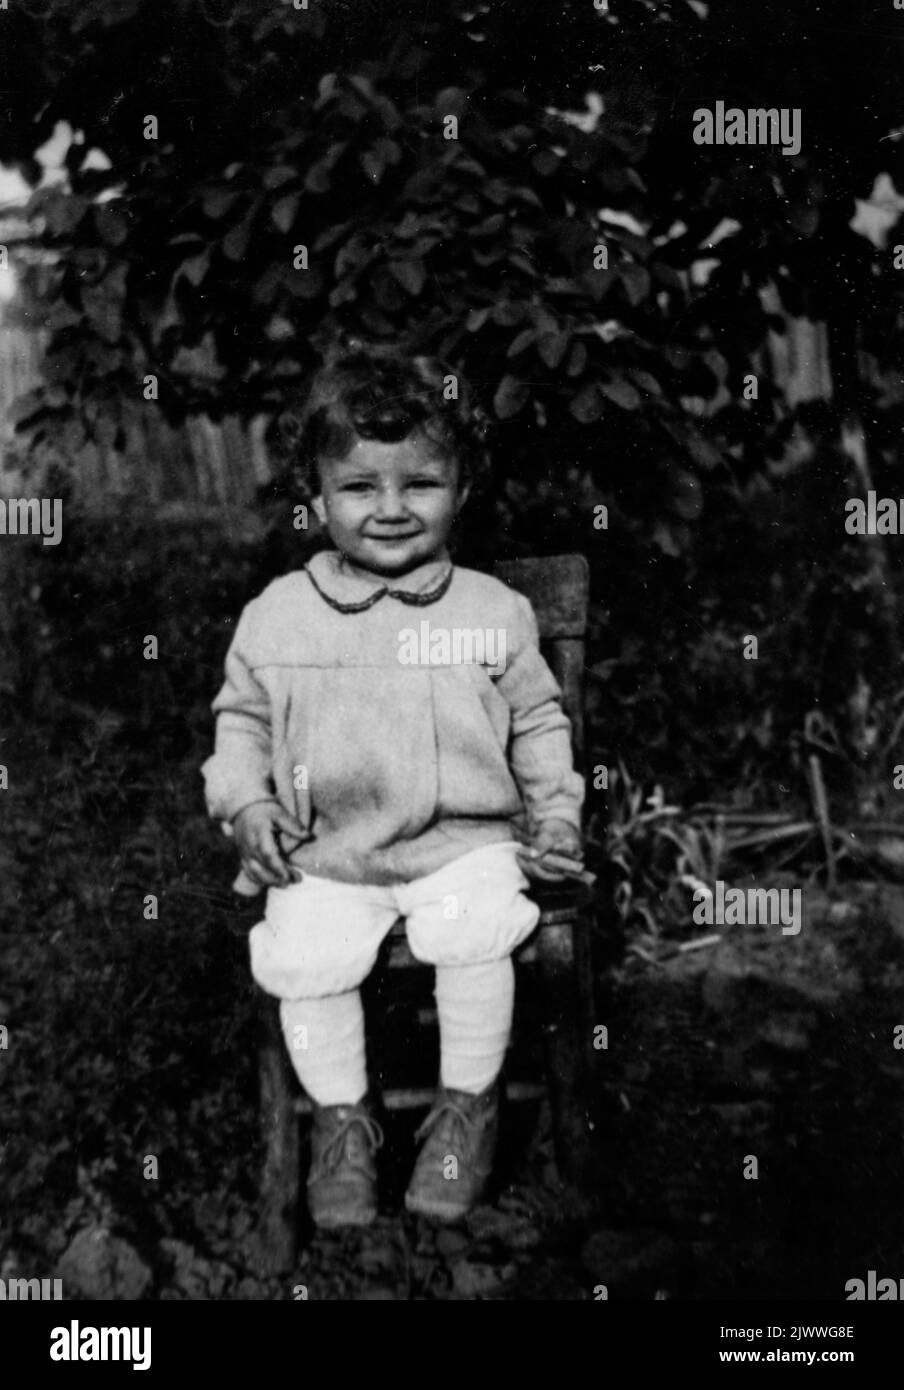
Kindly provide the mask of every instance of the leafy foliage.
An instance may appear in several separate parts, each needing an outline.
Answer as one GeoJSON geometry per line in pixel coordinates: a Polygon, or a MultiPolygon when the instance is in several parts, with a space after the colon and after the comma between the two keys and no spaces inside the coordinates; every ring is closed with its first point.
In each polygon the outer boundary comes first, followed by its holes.
{"type": "Polygon", "coordinates": [[[878,168],[895,168],[893,75],[895,47],[865,23],[842,45],[848,6],[824,4],[821,29],[777,3],[707,15],[699,4],[618,3],[602,14],[585,0],[542,6],[457,3],[432,11],[370,3],[259,6],[251,0],[44,0],[9,12],[0,75],[18,69],[0,152],[34,174],[33,149],[64,118],[85,135],[66,155],[71,187],[39,189],[30,205],[56,262],[35,278],[50,341],[48,386],[21,404],[20,419],[36,445],[75,465],[86,439],[119,446],[143,409],[142,378],[158,377],[161,409],[174,421],[193,411],[273,412],[339,332],[439,350],[474,377],[500,421],[502,470],[533,484],[557,458],[581,465],[636,529],[639,541],[675,555],[686,549],[714,471],[759,469],[764,450],[781,451],[792,422],[786,404],[766,380],[757,406],[740,401],[740,383],[775,324],[759,292],[774,281],[791,311],[833,315],[850,351],[860,336],[887,365],[896,349],[900,298],[894,274],[870,244],[847,229],[855,194],[866,196],[878,168]],[[728,93],[737,104],[802,107],[803,152],[693,145],[692,111],[728,93]],[[760,61],[778,48],[797,56],[784,72],[760,61]],[[703,253],[714,263],[705,284],[690,272],[703,253]],[[112,164],[100,170],[85,155],[99,146],[112,164]],[[148,115],[158,118],[157,139],[143,138],[148,115]],[[704,422],[701,402],[718,409],[704,422]]]}

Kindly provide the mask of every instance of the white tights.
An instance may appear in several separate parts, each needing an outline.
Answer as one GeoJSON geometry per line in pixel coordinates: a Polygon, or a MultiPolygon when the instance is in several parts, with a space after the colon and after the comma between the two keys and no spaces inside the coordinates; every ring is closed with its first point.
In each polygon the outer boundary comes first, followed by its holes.
{"type": "MultiPolygon", "coordinates": [[[[493,1082],[501,1069],[511,1030],[514,996],[514,973],[511,960],[507,957],[478,964],[437,967],[435,992],[440,1030],[440,1077],[446,1087],[477,1094],[493,1082]]],[[[356,989],[327,997],[281,1002],[281,1019],[292,1063],[306,1092],[320,1105],[355,1104],[367,1091],[364,1021],[360,992],[356,989]]]]}

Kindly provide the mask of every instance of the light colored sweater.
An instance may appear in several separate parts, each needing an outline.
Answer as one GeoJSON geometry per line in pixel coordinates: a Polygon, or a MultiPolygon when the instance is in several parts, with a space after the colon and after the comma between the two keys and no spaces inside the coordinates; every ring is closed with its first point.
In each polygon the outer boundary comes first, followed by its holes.
{"type": "Polygon", "coordinates": [[[394,581],[359,570],[333,550],[315,555],[305,568],[276,580],[244,608],[226,658],[226,682],[211,706],[217,716],[215,752],[203,765],[208,812],[225,826],[251,802],[275,798],[315,835],[288,856],[291,864],[318,876],[351,883],[394,884],[418,878],[485,844],[525,838],[544,820],[560,817],[579,830],[584,783],[573,767],[569,724],[554,677],[539,652],[537,622],[527,599],[491,577],[452,565],[447,554],[394,581]]]}

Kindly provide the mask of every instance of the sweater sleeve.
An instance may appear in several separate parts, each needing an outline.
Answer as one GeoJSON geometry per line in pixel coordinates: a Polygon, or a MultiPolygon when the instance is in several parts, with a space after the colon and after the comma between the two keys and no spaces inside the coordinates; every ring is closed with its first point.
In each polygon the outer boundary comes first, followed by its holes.
{"type": "Polygon", "coordinates": [[[540,653],[537,621],[530,605],[523,596],[518,596],[512,656],[496,686],[507,701],[512,711],[509,757],[511,768],[526,806],[531,833],[542,821],[557,818],[570,822],[579,832],[585,791],[583,779],[574,769],[571,742],[571,725],[562,707],[561,691],[549,667],[540,653]]]}
{"type": "Polygon", "coordinates": [[[262,800],[276,800],[271,771],[271,710],[267,691],[254,675],[250,659],[249,635],[255,621],[255,608],[259,600],[254,600],[243,610],[225,661],[226,680],[211,706],[216,718],[215,750],[200,769],[205,782],[205,797],[209,816],[227,824],[247,805],[262,800]]]}

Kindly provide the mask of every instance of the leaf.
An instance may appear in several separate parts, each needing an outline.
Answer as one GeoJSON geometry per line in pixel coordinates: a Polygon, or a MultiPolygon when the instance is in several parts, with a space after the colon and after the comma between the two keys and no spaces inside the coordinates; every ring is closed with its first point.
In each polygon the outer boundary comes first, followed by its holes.
{"type": "Polygon", "coordinates": [[[183,276],[195,287],[199,286],[210,267],[210,250],[205,250],[201,255],[189,258],[181,264],[176,273],[175,280],[183,276]]]}
{"type": "Polygon", "coordinates": [[[214,220],[218,220],[226,216],[239,199],[241,195],[233,189],[216,189],[206,193],[202,200],[202,209],[205,215],[214,220]]]}
{"type": "Polygon", "coordinates": [[[432,203],[435,189],[438,183],[437,171],[433,168],[429,166],[419,169],[407,179],[402,191],[401,198],[403,203],[432,203]]]}
{"type": "Polygon", "coordinates": [[[523,351],[529,344],[533,342],[536,336],[536,330],[532,327],[520,332],[512,341],[507,349],[506,356],[511,357],[517,355],[523,351]]]}
{"type": "Polygon", "coordinates": [[[179,337],[184,329],[183,315],[176,302],[174,294],[171,292],[167,297],[163,307],[153,317],[153,339],[155,346],[159,349],[164,336],[169,329],[176,328],[180,330],[179,337]]]}
{"type": "Polygon", "coordinates": [[[509,256],[509,264],[535,279],[539,278],[539,273],[535,265],[524,256],[516,253],[509,256]]]}
{"type": "Polygon", "coordinates": [[[538,353],[545,366],[555,368],[559,366],[564,356],[570,341],[570,332],[566,330],[559,332],[543,332],[538,341],[538,353]]]}
{"type": "Polygon", "coordinates": [[[649,295],[651,282],[649,273],[645,267],[631,264],[620,268],[620,274],[630,302],[634,307],[649,295]]]}
{"type": "Polygon", "coordinates": [[[349,77],[349,84],[362,96],[366,99],[372,101],[376,100],[376,95],[372,82],[366,77],[359,74],[354,74],[349,77]]]}
{"type": "Polygon", "coordinates": [[[375,185],[379,183],[385,170],[385,161],[371,148],[359,155],[359,162],[366,175],[375,185]]]}
{"type": "Polygon", "coordinates": [[[208,331],[197,346],[192,348],[183,345],[176,354],[171,365],[175,372],[213,381],[221,381],[226,374],[226,369],[219,360],[212,332],[208,331]]]}
{"type": "Polygon", "coordinates": [[[572,400],[569,407],[571,414],[581,423],[591,423],[602,415],[604,407],[604,400],[597,383],[590,383],[582,388],[572,400]]]}
{"type": "Polygon", "coordinates": [[[818,228],[820,217],[820,207],[805,203],[799,203],[792,206],[790,213],[790,220],[793,227],[803,236],[809,237],[813,235],[818,228]]]}
{"type": "Polygon", "coordinates": [[[475,332],[481,328],[486,322],[491,312],[491,307],[487,307],[472,309],[469,313],[466,320],[466,329],[470,332],[475,332]]]}
{"type": "Polygon", "coordinates": [[[333,168],[347,147],[347,142],[343,141],[333,145],[325,155],[310,166],[304,178],[304,187],[309,191],[316,193],[323,193],[329,190],[333,168]]]}
{"type": "Polygon", "coordinates": [[[467,99],[467,91],[459,86],[450,86],[440,90],[435,97],[434,109],[442,116],[447,114],[460,115],[464,109],[467,99]]]}
{"type": "Polygon", "coordinates": [[[426,254],[434,249],[443,239],[437,235],[424,235],[417,238],[406,250],[407,255],[413,259],[422,259],[426,254]]]}
{"type": "Polygon", "coordinates": [[[684,521],[694,521],[698,519],[703,509],[703,494],[700,479],[694,474],[684,469],[674,469],[671,476],[671,494],[669,500],[670,509],[684,521]]]}
{"type": "Polygon", "coordinates": [[[494,178],[489,181],[482,190],[485,197],[498,206],[511,201],[512,193],[511,185],[499,178],[494,178]]]}
{"type": "Polygon", "coordinates": [[[82,300],[85,311],[95,332],[107,343],[112,344],[118,342],[122,334],[121,297],[111,293],[106,280],[100,286],[83,289],[82,300]]]}
{"type": "Polygon", "coordinates": [[[624,378],[617,378],[601,384],[601,389],[605,396],[623,409],[634,410],[641,404],[641,398],[639,393],[633,385],[624,378]]]}
{"type": "Polygon", "coordinates": [[[459,154],[455,149],[452,156],[455,160],[455,168],[457,172],[471,173],[481,180],[487,179],[487,172],[484,166],[476,160],[470,156],[459,154]]]}
{"type": "MultiPolygon", "coordinates": [[[[293,272],[287,283],[289,291],[293,296],[304,299],[312,299],[319,295],[324,287],[324,278],[322,273],[316,266],[304,271],[293,272]]],[[[354,290],[350,297],[355,298],[354,290]]]]}
{"type": "Polygon", "coordinates": [[[587,348],[582,341],[578,340],[573,344],[569,359],[568,365],[566,370],[569,376],[579,376],[584,370],[586,366],[588,358],[587,348]]]}
{"type": "Polygon", "coordinates": [[[52,332],[57,333],[64,328],[73,327],[82,322],[82,314],[64,301],[58,298],[52,306],[48,306],[51,318],[45,326],[52,326],[52,332]]]}
{"type": "Polygon", "coordinates": [[[509,300],[499,300],[491,310],[491,317],[496,324],[505,327],[514,327],[524,319],[524,306],[519,303],[515,303],[509,300]]]}
{"type": "Polygon", "coordinates": [[[630,373],[631,379],[643,390],[651,395],[662,396],[662,389],[660,384],[652,374],[642,369],[635,368],[631,368],[630,373]]]}
{"type": "Polygon", "coordinates": [[[355,233],[342,245],[337,253],[335,261],[335,273],[338,278],[350,273],[355,274],[371,259],[371,252],[364,237],[361,233],[355,233]]]}
{"type": "Polygon", "coordinates": [[[581,275],[579,283],[597,304],[601,301],[616,277],[616,272],[612,270],[602,270],[600,271],[587,271],[581,275]]]}
{"type": "Polygon", "coordinates": [[[534,304],[531,309],[533,319],[539,331],[543,333],[552,334],[560,332],[560,322],[552,313],[541,304],[534,304]]]}
{"type": "Polygon", "coordinates": [[[684,371],[690,366],[692,359],[692,355],[689,349],[681,345],[670,345],[665,348],[665,355],[668,362],[679,371],[684,371]]]}
{"type": "Polygon", "coordinates": [[[506,374],[502,379],[496,391],[493,402],[495,413],[499,419],[506,419],[511,418],[518,414],[527,401],[530,395],[530,388],[516,377],[506,374]]]}
{"type": "Polygon", "coordinates": [[[329,298],[329,302],[332,307],[337,307],[344,303],[352,302],[357,299],[357,291],[352,283],[343,282],[335,286],[330,293],[329,298]]]}
{"type": "Polygon", "coordinates": [[[684,283],[678,271],[666,262],[659,260],[652,263],[652,273],[658,282],[672,289],[683,290],[684,283]]]}
{"type": "Polygon", "coordinates": [[[486,237],[495,236],[506,224],[506,218],[504,213],[498,213],[492,215],[478,225],[469,230],[469,235],[476,237],[486,237]]]}
{"type": "Polygon", "coordinates": [[[402,286],[413,296],[420,294],[426,281],[426,272],[423,262],[419,260],[412,260],[408,261],[390,261],[389,270],[402,286]]]}
{"type": "Polygon", "coordinates": [[[326,227],[316,238],[313,243],[313,250],[317,252],[329,247],[347,235],[351,224],[347,222],[326,227]]]}
{"type": "Polygon", "coordinates": [[[108,417],[102,417],[97,422],[94,429],[94,437],[102,447],[111,448],[115,442],[119,428],[117,423],[108,417]]]}
{"type": "Polygon", "coordinates": [[[559,159],[551,150],[543,150],[533,157],[532,163],[534,170],[543,177],[549,176],[556,172],[559,166],[559,159]]]}
{"type": "Polygon", "coordinates": [[[293,275],[299,272],[287,272],[286,266],[282,264],[268,266],[266,270],[259,276],[251,292],[253,302],[257,305],[270,305],[276,297],[283,294],[290,274],[293,275]]]}
{"type": "Polygon", "coordinates": [[[680,523],[674,525],[662,520],[657,522],[652,535],[652,540],[666,555],[677,558],[688,545],[690,540],[690,536],[686,527],[680,523]]]}
{"type": "Polygon", "coordinates": [[[384,136],[380,136],[374,142],[373,150],[382,158],[386,164],[394,166],[402,162],[403,156],[402,148],[396,141],[384,136]]]}
{"type": "Polygon", "coordinates": [[[278,165],[265,171],[262,176],[262,186],[268,190],[274,190],[297,176],[297,170],[289,165],[278,165]]]}
{"type": "Polygon", "coordinates": [[[129,230],[129,224],[122,212],[108,203],[104,203],[96,208],[95,219],[101,238],[110,245],[119,246],[128,238],[129,230]]]}
{"type": "Polygon", "coordinates": [[[240,223],[231,229],[222,242],[224,253],[229,260],[236,261],[242,260],[246,254],[250,239],[253,220],[257,209],[255,204],[249,211],[240,223]]]}
{"type": "Polygon", "coordinates": [[[73,232],[87,212],[90,206],[88,199],[59,193],[41,205],[40,211],[45,219],[47,228],[53,235],[65,236],[73,232]]]}
{"type": "Polygon", "coordinates": [[[20,425],[39,412],[46,409],[45,400],[45,390],[41,388],[36,388],[15,398],[12,406],[6,413],[9,420],[16,425],[20,425]]]}
{"type": "Polygon", "coordinates": [[[543,205],[541,200],[533,188],[526,186],[519,186],[512,189],[512,197],[531,205],[542,209],[543,205]]]}
{"type": "Polygon", "coordinates": [[[706,471],[710,471],[719,466],[723,461],[722,451],[713,443],[701,435],[695,430],[690,430],[687,435],[686,444],[688,451],[695,462],[706,471]]]}
{"type": "Polygon", "coordinates": [[[292,194],[279,199],[271,208],[271,218],[280,231],[285,234],[289,233],[295,222],[300,204],[300,195],[292,194]]]}

